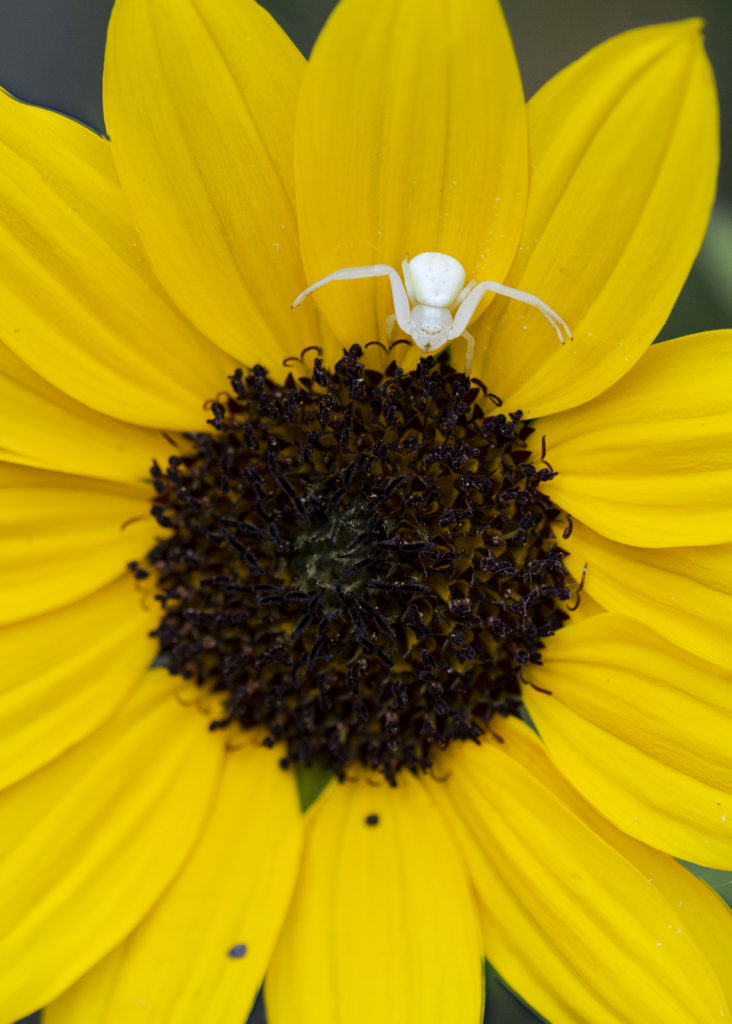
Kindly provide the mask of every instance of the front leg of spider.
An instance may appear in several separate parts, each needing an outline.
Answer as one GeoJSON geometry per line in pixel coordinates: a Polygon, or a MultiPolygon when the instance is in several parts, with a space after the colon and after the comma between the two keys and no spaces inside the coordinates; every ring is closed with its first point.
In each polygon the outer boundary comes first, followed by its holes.
{"type": "Polygon", "coordinates": [[[339,269],[335,271],[311,285],[298,295],[292,304],[292,308],[299,306],[312,292],[334,281],[370,278],[384,276],[389,277],[391,286],[394,306],[394,317],[400,329],[406,334],[410,335],[410,304],[407,292],[397,272],[392,266],[383,264],[355,267],[339,269]]]}
{"type": "Polygon", "coordinates": [[[557,334],[561,345],[565,344],[564,334],[571,341],[572,335],[568,326],[562,318],[550,307],[535,295],[509,287],[493,281],[486,281],[476,285],[462,301],[455,313],[453,330],[451,340],[460,336],[464,331],[484,295],[489,292],[505,296],[536,308],[550,324],[557,334]]]}

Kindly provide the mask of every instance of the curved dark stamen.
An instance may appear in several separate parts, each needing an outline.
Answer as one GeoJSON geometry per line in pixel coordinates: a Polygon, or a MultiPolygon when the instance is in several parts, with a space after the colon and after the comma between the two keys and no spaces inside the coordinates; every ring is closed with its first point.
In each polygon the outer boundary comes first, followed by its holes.
{"type": "Polygon", "coordinates": [[[576,600],[571,606],[567,606],[567,612],[575,611],[579,606],[581,598],[581,594],[583,590],[587,573],[588,564],[585,563],[582,574],[580,584],[575,592],[576,600]]]}

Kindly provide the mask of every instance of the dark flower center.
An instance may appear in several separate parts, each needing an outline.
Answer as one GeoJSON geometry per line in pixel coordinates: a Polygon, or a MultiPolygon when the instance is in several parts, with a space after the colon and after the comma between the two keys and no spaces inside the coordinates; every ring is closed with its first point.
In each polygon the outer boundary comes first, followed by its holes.
{"type": "Polygon", "coordinates": [[[166,469],[153,464],[154,516],[170,532],[149,554],[145,565],[156,573],[163,618],[156,632],[162,664],[208,691],[225,694],[226,714],[212,729],[236,722],[244,729],[263,728],[267,744],[286,743],[284,766],[320,764],[343,779],[352,762],[380,770],[393,782],[401,768],[428,770],[434,751],[457,739],[478,741],[494,717],[518,712],[522,665],[540,662],[542,642],[568,618],[560,603],[570,599],[567,572],[550,527],[558,512],[538,486],[552,475],[551,467],[531,465],[526,440],[533,428],[516,412],[506,415],[496,409],[497,399],[451,368],[443,357],[425,359],[409,374],[392,364],[383,372],[365,368],[362,350],[355,345],[329,372],[317,357],[307,376],[276,384],[262,367],[232,375],[232,395],[211,403],[211,432],[186,435],[191,450],[171,458],[166,469]]]}

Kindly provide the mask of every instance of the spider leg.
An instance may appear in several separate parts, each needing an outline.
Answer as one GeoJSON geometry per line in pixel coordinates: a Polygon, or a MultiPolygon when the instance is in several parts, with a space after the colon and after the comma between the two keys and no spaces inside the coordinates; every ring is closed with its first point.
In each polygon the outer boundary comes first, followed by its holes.
{"type": "Polygon", "coordinates": [[[476,281],[473,279],[467,284],[465,286],[450,306],[460,306],[467,296],[476,285],[476,281]]]}
{"type": "Polygon", "coordinates": [[[462,302],[455,314],[453,328],[451,332],[452,338],[458,337],[467,326],[479,303],[486,292],[490,291],[524,303],[537,309],[553,327],[557,334],[561,344],[565,343],[564,333],[571,341],[572,337],[570,329],[562,318],[550,307],[535,295],[503,285],[499,282],[485,281],[477,285],[462,302]]]}
{"type": "Polygon", "coordinates": [[[470,376],[475,347],[475,341],[473,336],[466,330],[462,332],[461,337],[465,338],[467,342],[466,351],[465,366],[464,370],[465,376],[470,376]]]}
{"type": "Polygon", "coordinates": [[[292,304],[292,308],[299,306],[309,295],[317,289],[334,281],[359,279],[386,276],[390,279],[396,321],[403,332],[411,336],[409,328],[410,320],[410,305],[407,292],[398,273],[393,267],[383,264],[346,268],[337,270],[309,286],[299,294],[292,304]]]}

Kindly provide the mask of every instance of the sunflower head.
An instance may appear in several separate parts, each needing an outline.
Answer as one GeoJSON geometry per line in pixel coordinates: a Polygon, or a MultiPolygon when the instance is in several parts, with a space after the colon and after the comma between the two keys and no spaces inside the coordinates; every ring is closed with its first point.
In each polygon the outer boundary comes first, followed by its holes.
{"type": "MultiPolygon", "coordinates": [[[[554,475],[548,463],[533,465],[527,439],[533,431],[518,411],[505,415],[484,386],[451,369],[445,357],[424,359],[406,374],[380,347],[385,369],[366,368],[363,350],[354,345],[328,372],[320,356],[278,385],[261,366],[231,376],[232,393],[211,403],[210,432],[188,436],[189,451],[171,457],[165,470],[153,464],[154,518],[170,534],[148,553],[164,615],[157,631],[161,663],[207,690],[226,694],[226,715],[212,729],[236,722],[245,729],[265,727],[267,744],[287,743],[282,765],[319,763],[342,778],[352,762],[379,769],[394,783],[399,768],[430,769],[434,750],[456,739],[479,740],[495,714],[513,714],[520,704],[521,666],[540,663],[542,644],[568,617],[560,606],[570,598],[568,574],[552,528],[558,512],[539,486],[554,475]]],[[[138,578],[148,572],[137,561],[131,565],[138,578]]]]}

